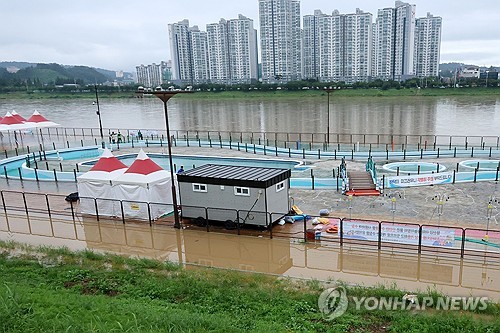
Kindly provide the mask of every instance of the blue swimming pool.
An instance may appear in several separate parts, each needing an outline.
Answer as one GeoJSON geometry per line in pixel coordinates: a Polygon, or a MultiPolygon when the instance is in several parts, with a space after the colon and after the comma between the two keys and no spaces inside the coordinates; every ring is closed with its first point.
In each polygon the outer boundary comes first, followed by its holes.
{"type": "Polygon", "coordinates": [[[500,167],[500,160],[481,160],[477,159],[479,160],[469,160],[463,161],[459,163],[460,166],[470,170],[478,169],[478,171],[493,171],[497,170],[498,167],[500,167]]]}
{"type": "MultiPolygon", "coordinates": [[[[57,178],[58,181],[75,181],[76,177],[82,173],[75,170],[49,170],[34,169],[33,156],[40,163],[44,163],[44,159],[55,161],[87,160],[78,164],[82,170],[87,170],[98,161],[98,157],[102,154],[102,149],[95,147],[85,147],[66,149],[55,151],[45,152],[45,155],[29,155],[31,163],[28,167],[26,163],[28,155],[23,155],[5,159],[0,161],[0,175],[4,177],[15,178],[22,178],[26,180],[40,180],[53,181],[57,178]]],[[[214,164],[259,167],[289,169],[300,172],[310,167],[304,165],[299,161],[291,160],[269,159],[243,158],[208,156],[180,155],[173,155],[173,163],[176,170],[182,166],[187,170],[207,164],[214,164]]],[[[149,153],[148,156],[164,169],[169,170],[168,154],[149,153]]],[[[125,165],[131,165],[136,158],[137,154],[116,155],[125,165]]]]}
{"type": "MultiPolygon", "coordinates": [[[[171,155],[175,170],[183,166],[185,171],[197,167],[208,164],[260,167],[272,168],[289,169],[293,170],[301,165],[301,161],[268,159],[241,158],[210,156],[178,155],[171,155]]],[[[148,156],[156,163],[166,170],[171,169],[169,168],[168,154],[148,153],[148,156]]],[[[127,165],[131,165],[138,154],[127,154],[125,155],[116,155],[117,158],[127,165]]],[[[88,166],[94,165],[97,161],[97,159],[81,163],[81,165],[88,166]]]]}
{"type": "Polygon", "coordinates": [[[423,162],[397,162],[393,163],[390,163],[383,165],[383,169],[390,172],[398,172],[405,174],[429,173],[436,172],[442,172],[446,170],[446,167],[437,163],[423,162]]]}

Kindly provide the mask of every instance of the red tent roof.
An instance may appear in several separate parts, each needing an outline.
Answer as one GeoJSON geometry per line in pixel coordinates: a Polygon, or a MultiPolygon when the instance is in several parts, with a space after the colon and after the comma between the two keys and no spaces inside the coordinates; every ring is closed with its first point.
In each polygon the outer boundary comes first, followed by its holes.
{"type": "Polygon", "coordinates": [[[102,155],[98,161],[90,170],[91,171],[99,171],[110,172],[121,169],[127,168],[128,167],[117,158],[107,149],[105,149],[102,155]]]}
{"type": "Polygon", "coordinates": [[[11,113],[14,118],[21,122],[21,123],[26,121],[26,119],[20,115],[15,111],[11,111],[13,112],[11,113]]]}
{"type": "Polygon", "coordinates": [[[19,124],[23,124],[23,122],[15,118],[11,113],[7,112],[7,113],[4,118],[0,121],[0,124],[9,125],[19,124]]]}
{"type": "Polygon", "coordinates": [[[136,159],[124,174],[135,174],[148,175],[155,172],[159,171],[163,169],[147,156],[141,148],[141,150],[136,159]]]}
{"type": "Polygon", "coordinates": [[[37,111],[34,111],[33,115],[26,121],[28,122],[32,122],[37,123],[44,122],[48,122],[48,120],[44,117],[37,111]]]}

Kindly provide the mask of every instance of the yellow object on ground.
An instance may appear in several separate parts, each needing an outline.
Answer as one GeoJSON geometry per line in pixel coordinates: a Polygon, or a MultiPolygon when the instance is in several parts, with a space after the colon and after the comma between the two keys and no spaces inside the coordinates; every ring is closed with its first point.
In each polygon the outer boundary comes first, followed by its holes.
{"type": "Polygon", "coordinates": [[[321,218],[317,218],[318,222],[319,222],[326,225],[330,224],[330,219],[328,218],[323,218],[319,217],[321,218]]]}
{"type": "Polygon", "coordinates": [[[297,205],[294,205],[291,207],[292,209],[295,213],[295,214],[299,215],[303,215],[305,213],[301,212],[303,211],[299,209],[297,205]]]}

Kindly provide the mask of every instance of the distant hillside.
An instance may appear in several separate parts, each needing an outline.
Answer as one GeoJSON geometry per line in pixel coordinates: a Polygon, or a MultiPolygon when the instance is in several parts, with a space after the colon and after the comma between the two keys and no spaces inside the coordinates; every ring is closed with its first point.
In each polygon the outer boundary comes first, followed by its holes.
{"type": "Polygon", "coordinates": [[[49,64],[21,62],[0,62],[0,78],[5,83],[23,82],[27,80],[33,83],[47,84],[50,85],[54,84],[75,83],[83,84],[102,83],[115,80],[116,76],[115,71],[84,66],[73,66],[54,64],[49,64]],[[20,69],[14,73],[8,73],[6,68],[15,68],[20,69]]]}

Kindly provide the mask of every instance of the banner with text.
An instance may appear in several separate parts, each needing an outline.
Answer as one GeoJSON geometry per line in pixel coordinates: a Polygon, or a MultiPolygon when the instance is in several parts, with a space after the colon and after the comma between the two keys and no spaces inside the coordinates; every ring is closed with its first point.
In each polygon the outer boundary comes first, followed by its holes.
{"type": "Polygon", "coordinates": [[[412,175],[400,176],[386,177],[386,181],[385,188],[397,188],[419,186],[426,186],[431,185],[452,183],[453,173],[447,172],[445,173],[428,174],[412,175]]]}
{"type": "MultiPolygon", "coordinates": [[[[393,223],[382,223],[381,228],[381,241],[404,244],[418,245],[419,241],[419,226],[393,223]]],[[[343,221],[343,237],[347,239],[353,239],[373,241],[378,241],[379,226],[377,222],[353,220],[343,221]]],[[[455,230],[451,228],[445,228],[426,226],[422,228],[422,245],[427,246],[453,247],[455,242],[455,230]]]]}

